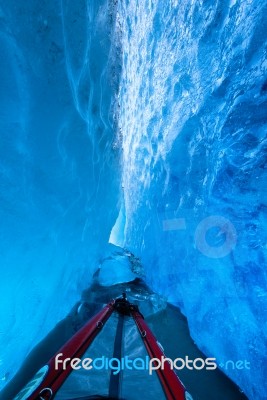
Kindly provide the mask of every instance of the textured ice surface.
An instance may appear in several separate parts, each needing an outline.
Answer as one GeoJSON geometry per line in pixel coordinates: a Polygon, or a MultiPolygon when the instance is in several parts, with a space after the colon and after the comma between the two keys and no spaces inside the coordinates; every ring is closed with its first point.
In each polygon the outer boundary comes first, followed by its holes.
{"type": "MultiPolygon", "coordinates": [[[[188,319],[192,336],[202,350],[222,363],[228,360],[249,360],[251,370],[227,370],[228,374],[244,389],[251,399],[265,399],[266,355],[266,219],[266,123],[267,108],[266,57],[266,0],[175,1],[139,0],[99,1],[71,0],[42,2],[9,0],[0,3],[0,123],[1,135],[0,158],[1,275],[0,330],[0,386],[13,374],[31,347],[46,334],[67,311],[90,281],[105,253],[104,246],[109,240],[130,249],[143,262],[147,282],[157,291],[179,306],[188,319]]],[[[112,276],[101,275],[107,282],[112,276]]]]}
{"type": "Polygon", "coordinates": [[[112,107],[116,84],[113,77],[111,48],[113,24],[107,4],[103,2],[65,1],[48,1],[44,2],[11,0],[0,3],[0,52],[2,60],[0,64],[0,129],[1,133],[0,158],[0,199],[1,239],[0,244],[1,266],[0,293],[0,386],[18,369],[22,360],[35,343],[41,339],[70,308],[90,281],[98,265],[96,261],[102,256],[112,228],[119,211],[117,207],[119,182],[118,167],[118,149],[113,148],[112,107]]]}
{"type": "Polygon", "coordinates": [[[103,286],[109,286],[114,285],[120,283],[132,281],[139,276],[134,273],[134,269],[132,268],[131,255],[119,248],[114,246],[113,249],[110,244],[109,249],[109,254],[105,257],[102,258],[99,267],[98,282],[103,286]]]}
{"type": "Polygon", "coordinates": [[[267,332],[266,317],[267,303],[266,280],[266,123],[267,107],[266,60],[267,6],[266,1],[131,1],[119,1],[119,23],[121,27],[123,52],[118,114],[123,146],[122,181],[125,203],[122,208],[125,224],[120,223],[119,244],[123,232],[125,245],[141,258],[145,268],[147,282],[157,291],[179,306],[188,319],[193,338],[206,354],[216,356],[219,364],[229,360],[249,360],[250,370],[228,369],[227,373],[244,389],[251,399],[265,399],[267,395],[265,381],[267,375],[266,342],[267,332]]]}

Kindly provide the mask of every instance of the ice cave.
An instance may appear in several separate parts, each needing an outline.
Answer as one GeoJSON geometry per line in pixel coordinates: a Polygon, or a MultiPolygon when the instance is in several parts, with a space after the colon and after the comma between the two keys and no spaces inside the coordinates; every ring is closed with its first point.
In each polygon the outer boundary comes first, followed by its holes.
{"type": "MultiPolygon", "coordinates": [[[[141,295],[147,320],[168,355],[185,357],[185,351],[216,358],[217,368],[215,374],[181,371],[181,377],[194,400],[231,400],[235,399],[266,400],[267,352],[266,197],[267,121],[267,1],[262,0],[54,0],[40,1],[0,0],[0,128],[0,215],[1,219],[0,344],[0,400],[11,400],[4,392],[27,356],[71,311],[96,278],[105,295],[112,296],[114,288],[137,279],[146,286],[141,295]]],[[[141,399],[142,394],[126,383],[131,394],[126,399],[141,399]]]]}

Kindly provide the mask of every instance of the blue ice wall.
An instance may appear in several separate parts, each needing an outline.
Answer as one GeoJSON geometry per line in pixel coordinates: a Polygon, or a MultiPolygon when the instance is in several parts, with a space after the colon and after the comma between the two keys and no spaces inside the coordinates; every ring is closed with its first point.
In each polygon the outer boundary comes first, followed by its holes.
{"type": "Polygon", "coordinates": [[[121,25],[123,54],[121,83],[119,94],[119,118],[122,135],[124,204],[121,218],[116,227],[119,240],[140,257],[145,265],[147,280],[154,289],[179,306],[188,319],[193,339],[206,354],[216,356],[219,365],[229,361],[248,360],[251,369],[228,368],[227,373],[244,389],[251,399],[267,399],[265,380],[267,375],[266,344],[267,331],[266,318],[267,301],[266,278],[266,127],[267,106],[266,55],[267,12],[266,1],[155,1],[120,0],[119,19],[121,25]]]}
{"type": "Polygon", "coordinates": [[[153,0],[102,0],[8,1],[0,2],[0,207],[1,227],[0,258],[1,262],[0,343],[0,387],[12,376],[27,353],[70,308],[88,284],[109,239],[132,250],[143,262],[148,283],[180,308],[187,317],[194,340],[207,355],[215,356],[219,362],[248,360],[251,370],[230,369],[226,371],[245,391],[251,399],[266,399],[266,274],[266,185],[264,179],[266,164],[266,108],[267,94],[266,71],[266,0],[169,1],[153,0]]]}
{"type": "Polygon", "coordinates": [[[119,189],[118,176],[118,150],[114,145],[114,130],[112,119],[113,101],[117,88],[116,68],[112,64],[117,55],[115,47],[111,45],[114,28],[111,9],[107,2],[65,1],[25,1],[9,0],[0,3],[0,76],[0,218],[1,222],[0,233],[1,276],[0,283],[0,386],[4,385],[7,379],[15,373],[26,354],[66,313],[90,281],[118,213],[117,206],[119,189]]]}

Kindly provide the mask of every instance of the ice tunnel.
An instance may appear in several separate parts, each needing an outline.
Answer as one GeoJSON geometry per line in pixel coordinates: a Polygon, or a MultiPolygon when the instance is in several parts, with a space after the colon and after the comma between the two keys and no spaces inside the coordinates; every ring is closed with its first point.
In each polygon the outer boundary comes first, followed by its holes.
{"type": "MultiPolygon", "coordinates": [[[[216,357],[218,367],[241,388],[250,400],[266,400],[267,351],[266,224],[266,132],[267,100],[266,61],[267,4],[265,0],[168,1],[154,0],[49,0],[45,2],[2,0],[0,4],[0,133],[1,292],[0,315],[0,390],[10,381],[31,349],[65,316],[92,282],[94,275],[101,265],[100,284],[107,287],[141,277],[155,295],[153,306],[160,309],[166,302],[178,308],[187,320],[191,338],[206,357],[216,357]]],[[[173,321],[170,342],[176,340],[175,311],[173,321]]]]}

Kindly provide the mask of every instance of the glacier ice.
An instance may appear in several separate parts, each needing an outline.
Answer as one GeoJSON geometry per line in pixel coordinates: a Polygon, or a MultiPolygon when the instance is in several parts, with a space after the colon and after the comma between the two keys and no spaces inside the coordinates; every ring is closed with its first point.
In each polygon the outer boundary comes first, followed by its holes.
{"type": "Polygon", "coordinates": [[[250,399],[265,399],[267,395],[264,382],[267,373],[266,326],[267,293],[266,280],[266,126],[267,104],[266,79],[266,1],[168,2],[119,1],[119,16],[122,32],[123,62],[118,101],[119,126],[122,131],[123,162],[122,167],[122,184],[124,188],[124,205],[125,221],[118,236],[124,236],[123,244],[142,259],[147,281],[154,290],[167,296],[170,301],[179,306],[188,319],[191,335],[205,354],[214,355],[222,365],[228,360],[248,360],[251,369],[243,370],[231,369],[226,372],[245,390],[250,399]]]}
{"type": "Polygon", "coordinates": [[[114,131],[111,120],[116,82],[109,85],[112,68],[111,32],[113,28],[107,10],[105,18],[99,9],[107,7],[106,2],[91,4],[81,1],[16,2],[12,1],[0,3],[0,50],[3,59],[0,66],[1,80],[0,100],[1,106],[1,120],[0,171],[1,181],[0,204],[1,230],[0,252],[1,256],[0,305],[0,386],[13,375],[28,352],[69,310],[80,296],[81,291],[89,285],[109,236],[119,211],[119,200],[120,180],[117,171],[119,152],[114,146],[114,131]]]}
{"type": "Polygon", "coordinates": [[[266,321],[266,119],[267,107],[266,58],[266,0],[224,0],[199,2],[168,0],[122,0],[25,2],[10,0],[0,4],[0,25],[1,77],[0,214],[1,218],[0,387],[13,375],[28,352],[68,311],[91,281],[100,265],[102,283],[120,282],[140,273],[140,257],[146,282],[158,293],[180,308],[188,320],[192,337],[205,354],[215,356],[222,364],[229,360],[249,360],[250,370],[231,369],[225,372],[246,392],[250,399],[262,400],[267,397],[265,385],[267,328],[266,321]],[[114,258],[105,260],[111,248],[108,242],[128,249],[133,260],[125,259],[113,277],[114,258]],[[202,241],[208,249],[219,249],[218,257],[211,257],[203,252],[202,241]],[[229,247],[223,257],[219,250],[228,239],[229,247]]]}

